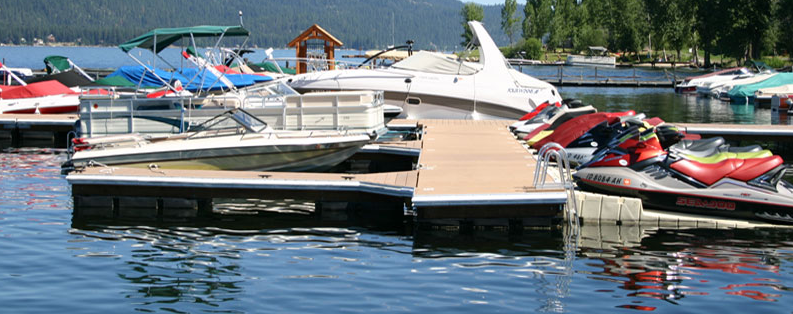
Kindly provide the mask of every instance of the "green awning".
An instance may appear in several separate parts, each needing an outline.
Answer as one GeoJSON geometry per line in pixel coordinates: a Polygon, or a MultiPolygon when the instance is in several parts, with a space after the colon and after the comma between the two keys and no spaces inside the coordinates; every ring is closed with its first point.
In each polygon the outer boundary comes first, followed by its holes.
{"type": "Polygon", "coordinates": [[[151,50],[157,53],[184,37],[200,37],[216,37],[221,35],[228,36],[249,36],[249,31],[240,26],[219,26],[204,25],[200,26],[177,28],[163,28],[155,29],[149,32],[120,45],[118,47],[126,53],[136,47],[151,50]],[[155,43],[156,36],[156,51],[154,51],[155,43]]]}
{"type": "MultiPolygon", "coordinates": [[[[261,63],[253,63],[253,65],[257,66],[268,72],[279,73],[278,69],[273,63],[269,62],[263,62],[261,63]]],[[[296,74],[296,71],[297,70],[283,67],[281,69],[284,74],[292,74],[292,75],[296,74]]]]}
{"type": "Polygon", "coordinates": [[[46,67],[47,74],[50,74],[62,72],[69,70],[71,66],[67,58],[62,56],[55,55],[51,55],[44,58],[44,62],[46,67]]]}
{"type": "Polygon", "coordinates": [[[106,86],[127,87],[135,87],[138,85],[128,80],[122,76],[119,75],[117,76],[108,77],[97,80],[89,85],[96,86],[106,86]]]}

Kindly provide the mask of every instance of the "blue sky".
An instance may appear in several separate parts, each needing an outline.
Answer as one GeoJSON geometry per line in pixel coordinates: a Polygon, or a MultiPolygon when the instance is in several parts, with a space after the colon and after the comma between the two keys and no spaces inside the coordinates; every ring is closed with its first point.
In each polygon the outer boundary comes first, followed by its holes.
{"type": "MultiPolygon", "coordinates": [[[[462,0],[462,2],[474,2],[478,4],[487,5],[500,4],[504,4],[505,0],[462,0]]],[[[526,0],[518,0],[517,2],[520,4],[525,4],[526,0]]]]}

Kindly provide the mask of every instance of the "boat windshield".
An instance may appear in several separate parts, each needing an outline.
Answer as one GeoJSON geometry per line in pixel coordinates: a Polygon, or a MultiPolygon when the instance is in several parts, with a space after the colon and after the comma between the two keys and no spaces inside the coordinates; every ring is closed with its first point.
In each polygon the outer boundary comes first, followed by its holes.
{"type": "Polygon", "coordinates": [[[259,133],[267,128],[267,123],[257,118],[246,111],[241,109],[237,109],[231,114],[231,118],[238,122],[242,126],[251,131],[257,133],[259,133]]]}
{"type": "Polygon", "coordinates": [[[433,73],[455,75],[473,75],[481,69],[470,63],[453,60],[441,54],[423,51],[420,51],[415,53],[410,57],[396,63],[391,66],[394,68],[433,73]]]}
{"type": "Polygon", "coordinates": [[[269,90],[274,94],[283,95],[298,95],[299,93],[292,88],[283,81],[277,81],[276,83],[265,85],[265,88],[269,90]]]}
{"type": "Polygon", "coordinates": [[[236,108],[225,112],[212,118],[211,118],[196,126],[192,126],[189,131],[192,132],[197,132],[210,130],[229,129],[233,128],[234,129],[241,127],[248,131],[248,132],[259,133],[263,131],[267,128],[267,123],[261,120],[244,110],[239,108],[236,108]]]}

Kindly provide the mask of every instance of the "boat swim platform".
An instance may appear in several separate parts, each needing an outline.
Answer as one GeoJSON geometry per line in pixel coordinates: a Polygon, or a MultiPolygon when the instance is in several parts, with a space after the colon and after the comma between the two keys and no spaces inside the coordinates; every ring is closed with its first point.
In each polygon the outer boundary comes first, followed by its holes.
{"type": "MultiPolygon", "coordinates": [[[[199,213],[198,204],[212,198],[282,199],[314,200],[316,204],[337,202],[370,203],[381,209],[399,211],[399,215],[414,215],[418,221],[492,219],[529,220],[535,217],[558,217],[567,201],[567,193],[559,184],[537,189],[533,181],[536,162],[531,152],[510,133],[507,127],[511,122],[506,120],[392,120],[388,126],[397,127],[420,126],[424,132],[419,140],[413,141],[379,143],[365,146],[361,153],[406,156],[417,159],[417,170],[359,174],[355,173],[316,173],[149,169],[139,169],[116,167],[90,167],[70,173],[66,178],[71,185],[77,214],[82,206],[112,208],[115,214],[145,204],[186,203],[178,200],[187,200],[188,207],[199,213]]],[[[545,182],[553,182],[553,177],[547,176],[545,182]]]]}

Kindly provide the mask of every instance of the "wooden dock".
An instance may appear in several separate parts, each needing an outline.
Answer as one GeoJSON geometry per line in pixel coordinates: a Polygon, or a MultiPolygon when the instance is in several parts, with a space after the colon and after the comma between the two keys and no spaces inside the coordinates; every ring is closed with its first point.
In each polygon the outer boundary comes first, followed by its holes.
{"type": "Polygon", "coordinates": [[[682,81],[676,83],[673,81],[658,81],[636,80],[615,80],[603,79],[599,80],[583,79],[575,79],[542,78],[542,80],[555,86],[567,86],[590,87],[630,87],[634,88],[641,87],[666,88],[673,88],[682,81]]]}
{"type": "Polygon", "coordinates": [[[0,148],[13,147],[44,147],[65,148],[67,144],[67,134],[75,129],[75,125],[79,118],[77,114],[0,114],[0,148]]]}
{"type": "MultiPolygon", "coordinates": [[[[157,207],[153,212],[151,208],[142,211],[153,213],[167,212],[166,204],[192,204],[196,216],[201,212],[199,204],[211,198],[225,198],[294,199],[313,200],[317,203],[328,202],[370,203],[404,214],[413,214],[420,220],[456,220],[497,219],[523,220],[538,217],[552,217],[558,215],[567,200],[567,193],[559,186],[538,189],[533,182],[536,163],[528,149],[515,139],[507,129],[508,121],[432,120],[407,121],[398,119],[394,124],[416,124],[425,128],[422,140],[371,145],[364,149],[365,153],[372,154],[376,153],[409,156],[420,150],[417,170],[361,174],[273,172],[247,172],[137,169],[111,167],[89,168],[67,175],[75,201],[75,212],[96,212],[92,208],[111,208],[111,216],[145,207],[157,207]]],[[[546,182],[553,182],[553,178],[547,177],[546,182]]]]}

